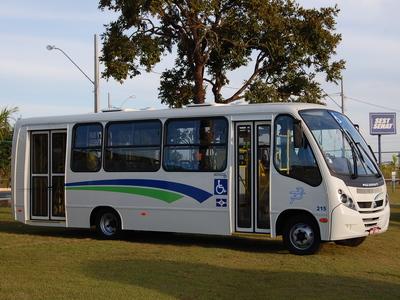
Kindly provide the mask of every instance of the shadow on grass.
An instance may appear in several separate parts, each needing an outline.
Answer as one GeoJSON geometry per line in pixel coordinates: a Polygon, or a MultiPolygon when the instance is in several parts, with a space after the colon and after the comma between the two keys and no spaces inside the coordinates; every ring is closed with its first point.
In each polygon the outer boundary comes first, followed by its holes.
{"type": "Polygon", "coordinates": [[[249,237],[225,236],[204,235],[194,234],[169,233],[157,232],[143,232],[145,231],[138,232],[129,231],[124,232],[123,239],[127,241],[154,244],[161,244],[179,246],[199,246],[207,248],[216,248],[236,250],[251,252],[274,253],[278,254],[286,252],[281,240],[265,239],[260,239],[249,237]]]}
{"type": "MultiPolygon", "coordinates": [[[[158,232],[136,231],[124,231],[119,239],[123,241],[135,243],[168,245],[181,246],[198,246],[208,248],[219,248],[254,252],[277,253],[287,253],[281,241],[277,240],[262,239],[242,237],[205,235],[193,234],[170,233],[158,232]]],[[[45,237],[53,237],[75,239],[88,239],[86,238],[98,239],[93,230],[83,229],[72,229],[30,226],[12,221],[0,221],[0,233],[7,233],[23,235],[35,235],[45,237]]]]}
{"type": "Polygon", "coordinates": [[[0,233],[6,233],[22,235],[34,235],[46,237],[76,238],[81,239],[92,237],[93,233],[89,230],[79,229],[75,229],[55,228],[51,227],[31,226],[23,224],[18,222],[12,221],[0,221],[0,233]]]}
{"type": "Polygon", "coordinates": [[[300,272],[292,271],[272,272],[265,269],[260,270],[231,268],[207,264],[182,262],[182,261],[148,260],[136,260],[109,260],[89,261],[82,266],[82,272],[89,277],[101,281],[106,285],[110,282],[128,285],[132,288],[139,287],[179,299],[208,299],[212,298],[247,299],[273,299],[277,298],[302,299],[318,298],[323,294],[323,298],[338,299],[377,299],[381,298],[400,299],[400,285],[388,282],[341,276],[300,272]]]}
{"type": "MultiPolygon", "coordinates": [[[[182,246],[198,246],[208,248],[216,248],[236,250],[251,252],[271,253],[280,254],[288,254],[280,240],[265,239],[261,239],[249,237],[223,236],[172,233],[156,232],[134,231],[124,231],[120,240],[133,243],[137,242],[141,243],[167,245],[182,246]]],[[[30,226],[17,222],[9,220],[9,211],[0,211],[0,232],[23,235],[34,235],[46,237],[53,237],[75,239],[98,239],[93,230],[83,229],[71,229],[34,226],[30,226]]],[[[400,212],[391,210],[391,222],[390,226],[400,227],[400,212]]]]}

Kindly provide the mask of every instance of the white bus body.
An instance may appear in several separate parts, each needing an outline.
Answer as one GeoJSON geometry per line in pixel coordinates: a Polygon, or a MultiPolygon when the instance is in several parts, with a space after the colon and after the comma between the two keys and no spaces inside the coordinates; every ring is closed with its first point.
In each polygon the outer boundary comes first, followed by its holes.
{"type": "Polygon", "coordinates": [[[218,105],[159,110],[146,110],[25,119],[17,122],[15,126],[12,157],[12,202],[15,219],[28,225],[86,228],[96,225],[101,235],[113,237],[119,229],[227,235],[242,232],[258,234],[282,235],[290,251],[297,254],[308,254],[317,251],[320,241],[335,241],[356,245],[368,235],[385,232],[388,227],[390,213],[384,180],[364,141],[347,118],[320,105],[302,104],[253,104],[249,105],[218,105]]]}

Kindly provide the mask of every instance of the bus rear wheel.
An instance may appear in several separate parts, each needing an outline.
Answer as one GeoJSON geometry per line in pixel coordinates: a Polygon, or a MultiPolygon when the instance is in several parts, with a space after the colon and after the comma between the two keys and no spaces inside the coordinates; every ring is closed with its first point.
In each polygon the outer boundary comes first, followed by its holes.
{"type": "Polygon", "coordinates": [[[287,249],[292,253],[298,255],[308,255],[316,253],[320,248],[321,243],[319,229],[315,223],[316,222],[309,217],[305,216],[292,216],[287,222],[284,228],[283,235],[283,241],[287,249]]]}
{"type": "Polygon", "coordinates": [[[120,219],[117,213],[113,210],[109,209],[107,209],[99,211],[96,217],[96,230],[99,237],[105,239],[112,239],[118,237],[121,231],[121,224],[120,219]]]}
{"type": "Polygon", "coordinates": [[[342,240],[338,240],[334,242],[338,245],[352,247],[356,247],[360,245],[365,241],[366,237],[357,237],[359,238],[354,238],[342,240]]]}

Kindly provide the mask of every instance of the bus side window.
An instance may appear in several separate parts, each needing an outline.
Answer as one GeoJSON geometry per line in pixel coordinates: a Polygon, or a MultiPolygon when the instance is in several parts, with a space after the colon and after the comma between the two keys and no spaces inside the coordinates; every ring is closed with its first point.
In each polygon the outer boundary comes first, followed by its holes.
{"type": "Polygon", "coordinates": [[[179,172],[216,172],[222,171],[226,168],[227,160],[227,144],[228,124],[225,118],[219,117],[206,118],[169,119],[166,123],[166,137],[164,147],[164,168],[166,171],[179,172]]]}
{"type": "Polygon", "coordinates": [[[294,131],[295,121],[293,117],[289,115],[279,115],[275,120],[275,136],[274,163],[275,167],[281,174],[304,182],[312,186],[316,186],[320,184],[322,180],[320,172],[313,153],[309,144],[305,136],[301,145],[295,145],[294,140],[294,131]]]}
{"type": "Polygon", "coordinates": [[[144,120],[142,121],[123,121],[109,122],[106,127],[105,134],[105,149],[104,170],[108,172],[156,172],[160,167],[161,145],[162,125],[159,120],[144,120]]]}
{"type": "Polygon", "coordinates": [[[73,132],[72,147],[71,170],[75,172],[96,172],[100,170],[101,166],[102,138],[103,128],[100,123],[89,123],[87,124],[78,124],[74,126],[73,132]]]}

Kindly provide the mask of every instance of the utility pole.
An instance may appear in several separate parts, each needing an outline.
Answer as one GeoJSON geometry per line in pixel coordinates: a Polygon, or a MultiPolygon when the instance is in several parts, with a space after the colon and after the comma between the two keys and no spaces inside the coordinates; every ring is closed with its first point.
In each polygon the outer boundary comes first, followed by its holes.
{"type": "Polygon", "coordinates": [[[100,100],[99,81],[99,64],[98,49],[98,45],[97,36],[95,33],[94,38],[94,99],[94,113],[98,113],[100,109],[100,100]]]}
{"type": "Polygon", "coordinates": [[[344,95],[343,82],[343,78],[342,76],[340,80],[341,84],[341,94],[340,92],[341,98],[341,111],[343,115],[345,110],[344,103],[344,95]]]}
{"type": "Polygon", "coordinates": [[[382,163],[381,154],[382,154],[381,147],[381,134],[378,134],[378,164],[380,167],[382,163]]]}

